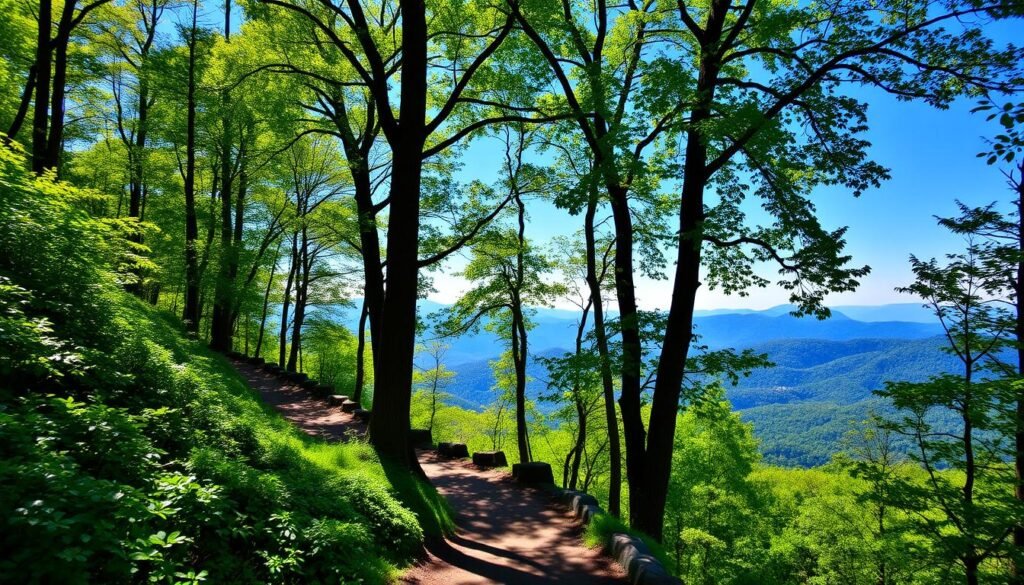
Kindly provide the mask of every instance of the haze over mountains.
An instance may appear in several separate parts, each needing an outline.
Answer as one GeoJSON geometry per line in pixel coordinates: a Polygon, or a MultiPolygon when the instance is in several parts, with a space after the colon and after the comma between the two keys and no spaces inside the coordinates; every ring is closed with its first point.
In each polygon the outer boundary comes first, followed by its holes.
{"type": "MultiPolygon", "coordinates": [[[[955,359],[941,351],[941,329],[932,314],[917,302],[876,306],[834,306],[832,318],[821,321],[810,317],[794,318],[788,305],[760,311],[723,309],[696,312],[696,330],[710,347],[750,348],[767,354],[776,366],[754,372],[734,387],[727,387],[727,396],[746,421],[752,422],[766,459],[773,463],[808,466],[825,463],[840,447],[842,438],[856,422],[865,419],[872,411],[886,411],[886,405],[871,393],[889,380],[920,380],[955,367],[955,359]]],[[[483,332],[451,341],[447,366],[458,373],[449,391],[454,402],[466,407],[480,408],[495,399],[490,363],[503,349],[490,333],[483,332]]],[[[531,354],[544,356],[559,355],[571,349],[578,315],[571,311],[540,309],[535,316],[536,328],[530,332],[531,354]]],[[[533,360],[528,391],[534,398],[544,391],[546,370],[533,360]]],[[[441,308],[435,304],[423,314],[441,308]]]]}
{"type": "MultiPolygon", "coordinates": [[[[735,386],[727,386],[727,396],[746,421],[752,422],[767,461],[780,464],[808,466],[826,463],[840,448],[842,438],[857,421],[864,420],[870,413],[886,411],[888,407],[871,393],[889,380],[919,381],[956,367],[956,359],[942,352],[941,328],[931,313],[916,302],[875,306],[836,306],[830,320],[791,316],[792,306],[780,306],[764,310],[726,309],[696,311],[695,324],[703,343],[713,348],[749,348],[768,355],[776,367],[758,370],[735,386]]],[[[467,408],[482,409],[496,398],[490,364],[504,348],[487,330],[446,341],[451,346],[445,357],[446,366],[458,374],[448,390],[451,402],[467,408]]],[[[531,356],[559,356],[572,348],[578,316],[574,311],[537,308],[529,339],[531,356]]],[[[528,393],[533,399],[545,391],[546,370],[535,360],[530,360],[528,393]]],[[[445,305],[423,300],[420,311],[422,318],[443,309],[445,305]]],[[[552,407],[542,402],[537,404],[543,411],[552,407]]]]}

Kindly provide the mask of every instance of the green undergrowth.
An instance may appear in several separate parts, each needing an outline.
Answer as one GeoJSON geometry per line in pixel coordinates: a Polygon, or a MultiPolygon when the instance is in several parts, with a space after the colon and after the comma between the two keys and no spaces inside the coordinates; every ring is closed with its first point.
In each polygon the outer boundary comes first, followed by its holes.
{"type": "Polygon", "coordinates": [[[105,218],[109,197],[29,175],[20,152],[0,147],[0,327],[0,551],[0,582],[39,583],[291,583],[386,582],[421,552],[424,538],[450,528],[450,512],[433,489],[402,470],[382,464],[366,443],[329,444],[304,435],[262,403],[224,358],[183,335],[178,319],[154,309],[123,291],[143,265],[143,247],[131,242],[139,227],[128,221],[105,218]]]}
{"type": "Polygon", "coordinates": [[[639,531],[629,528],[624,522],[608,513],[601,513],[594,516],[591,521],[586,527],[584,534],[584,543],[591,548],[608,547],[614,534],[623,533],[640,538],[647,546],[651,554],[667,569],[671,570],[672,565],[669,560],[669,555],[662,545],[654,539],[639,531]]]}

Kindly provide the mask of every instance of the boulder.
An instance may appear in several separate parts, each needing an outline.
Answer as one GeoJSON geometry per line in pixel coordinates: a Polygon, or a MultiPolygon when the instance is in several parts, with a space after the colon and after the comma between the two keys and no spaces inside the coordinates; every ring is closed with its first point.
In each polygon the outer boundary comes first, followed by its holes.
{"type": "Polygon", "coordinates": [[[682,585],[682,581],[675,577],[671,576],[669,572],[665,569],[657,559],[650,555],[646,554],[640,554],[632,559],[627,568],[627,574],[629,582],[635,585],[682,585]]]}
{"type": "Polygon", "coordinates": [[[350,413],[354,412],[355,410],[359,408],[359,404],[350,400],[344,400],[341,404],[341,409],[343,412],[350,413]]]}
{"type": "Polygon", "coordinates": [[[552,470],[550,464],[543,462],[530,462],[526,463],[520,463],[512,465],[512,474],[515,479],[521,483],[532,484],[553,484],[554,480],[552,470]]]}
{"type": "Polygon", "coordinates": [[[409,434],[409,440],[412,445],[417,448],[430,448],[433,446],[432,433],[431,429],[410,429],[409,434]]]}
{"type": "Polygon", "coordinates": [[[508,463],[505,453],[502,451],[487,451],[483,452],[477,452],[473,454],[472,459],[474,464],[481,467],[507,467],[508,463]]]}
{"type": "Polygon", "coordinates": [[[441,457],[452,458],[464,458],[469,457],[468,447],[462,443],[452,443],[444,442],[438,444],[438,453],[441,457]]]}
{"type": "Polygon", "coordinates": [[[328,402],[330,406],[341,406],[345,402],[349,401],[349,397],[344,395],[339,395],[335,394],[328,397],[328,402]]]}
{"type": "Polygon", "coordinates": [[[597,505],[591,505],[584,505],[575,510],[576,518],[580,520],[585,524],[590,524],[594,517],[600,514],[605,514],[604,510],[597,505]]]}
{"type": "Polygon", "coordinates": [[[370,410],[360,408],[353,411],[353,415],[361,422],[369,424],[371,415],[372,414],[370,410]]]}

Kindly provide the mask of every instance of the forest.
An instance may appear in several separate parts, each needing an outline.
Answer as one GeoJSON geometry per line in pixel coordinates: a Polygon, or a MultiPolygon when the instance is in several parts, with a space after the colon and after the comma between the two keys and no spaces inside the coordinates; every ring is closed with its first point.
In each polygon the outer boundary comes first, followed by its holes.
{"type": "Polygon", "coordinates": [[[460,509],[432,477],[413,431],[429,430],[433,442],[465,443],[470,452],[504,451],[510,464],[550,463],[556,486],[593,495],[602,507],[582,538],[598,550],[615,531],[641,536],[668,572],[685,584],[1024,584],[1024,99],[1024,4],[1019,0],[623,0],[0,0],[0,575],[0,583],[397,583],[459,533],[460,509]],[[872,270],[847,249],[848,228],[820,220],[820,188],[840,189],[851,198],[884,187],[892,168],[871,149],[871,95],[945,110],[964,105],[992,131],[978,140],[977,155],[1008,187],[935,222],[955,251],[942,257],[910,256],[912,279],[898,290],[933,312],[940,335],[914,347],[945,367],[922,379],[881,379],[869,399],[879,408],[844,425],[841,452],[808,468],[783,467],[765,457],[752,425],[801,428],[800,441],[815,442],[816,410],[783,405],[742,418],[726,398],[725,387],[747,377],[772,378],[768,350],[714,346],[694,326],[698,294],[708,289],[754,299],[764,289],[783,290],[797,318],[829,319],[829,295],[855,292],[872,270]],[[245,374],[253,362],[273,364],[321,395],[345,394],[369,419],[365,433],[329,441],[298,430],[245,374]],[[458,402],[448,391],[456,375],[445,356],[459,337],[483,334],[501,347],[482,409],[458,402]],[[539,309],[575,307],[572,348],[543,354],[532,338],[539,309]],[[657,311],[638,300],[638,285],[659,280],[670,291],[657,311]],[[427,305],[427,297],[456,281],[465,284],[452,304],[427,305]],[[547,239],[537,227],[549,215],[570,229],[568,235],[547,239]],[[542,370],[543,392],[526,392],[542,370]]]}

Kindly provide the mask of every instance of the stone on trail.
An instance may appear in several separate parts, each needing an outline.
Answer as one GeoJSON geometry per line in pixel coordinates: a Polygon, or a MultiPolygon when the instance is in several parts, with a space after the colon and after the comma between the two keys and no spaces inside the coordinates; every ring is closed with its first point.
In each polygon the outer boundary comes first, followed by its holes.
{"type": "Polygon", "coordinates": [[[571,499],[571,508],[578,517],[582,517],[582,509],[587,506],[597,506],[600,504],[594,496],[584,493],[579,493],[571,499]]]}
{"type": "Polygon", "coordinates": [[[417,448],[425,448],[429,449],[433,446],[432,433],[431,429],[410,429],[409,434],[409,440],[412,445],[417,448]]]}
{"type": "Polygon", "coordinates": [[[543,462],[530,462],[526,463],[517,463],[512,466],[512,474],[515,479],[521,483],[532,484],[553,484],[554,480],[552,470],[550,464],[543,462]]]}
{"type": "Polygon", "coordinates": [[[469,457],[468,447],[462,443],[455,443],[443,442],[438,444],[438,453],[441,457],[452,458],[464,458],[469,457]]]}
{"type": "Polygon", "coordinates": [[[341,406],[344,402],[349,401],[349,397],[345,395],[331,395],[328,400],[330,406],[341,406]]]}
{"type": "Polygon", "coordinates": [[[358,408],[353,411],[353,415],[360,421],[368,424],[370,420],[372,412],[370,410],[358,408]]]}
{"type": "Polygon", "coordinates": [[[478,466],[483,467],[507,467],[508,463],[505,453],[502,451],[487,451],[483,452],[475,452],[472,457],[473,463],[478,466]]]}
{"type": "Polygon", "coordinates": [[[359,404],[350,400],[346,399],[341,404],[341,408],[342,412],[349,413],[353,412],[359,408],[359,404]]]}

